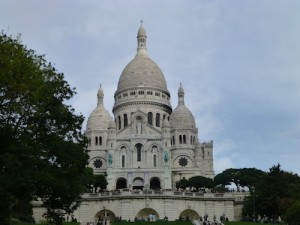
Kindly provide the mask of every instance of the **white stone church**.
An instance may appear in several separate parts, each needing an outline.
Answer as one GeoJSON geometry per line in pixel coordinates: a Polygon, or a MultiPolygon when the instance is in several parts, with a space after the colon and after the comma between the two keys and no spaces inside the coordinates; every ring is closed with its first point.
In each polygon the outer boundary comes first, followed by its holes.
{"type": "Polygon", "coordinates": [[[182,178],[188,178],[196,176],[214,177],[213,162],[213,145],[212,141],[201,143],[198,138],[198,129],[193,115],[184,102],[185,93],[181,83],[178,92],[178,104],[173,111],[170,101],[170,95],[164,75],[158,65],[148,56],[146,44],[147,36],[142,23],[137,33],[137,53],[124,69],[120,76],[117,89],[114,95],[113,117],[106,109],[104,103],[104,95],[101,85],[97,94],[98,102],[97,106],[88,118],[85,135],[89,140],[88,148],[90,157],[89,166],[94,169],[94,173],[106,175],[108,182],[107,190],[128,189],[173,189],[176,182],[182,178]]]}
{"type": "MultiPolygon", "coordinates": [[[[184,90],[181,83],[178,90],[178,104],[173,111],[170,101],[170,95],[164,75],[156,63],[151,60],[148,55],[146,46],[147,36],[142,24],[138,30],[137,41],[138,46],[136,55],[133,59],[124,69],[120,76],[117,89],[114,95],[113,117],[104,107],[104,94],[101,86],[97,94],[98,102],[97,106],[88,118],[85,135],[89,140],[88,152],[90,157],[89,166],[93,168],[95,174],[102,174],[106,176],[108,183],[107,191],[83,194],[80,205],[73,215],[80,223],[85,225],[90,222],[97,223],[101,217],[108,221],[113,221],[117,218],[128,221],[132,221],[136,219],[167,218],[172,221],[182,218],[188,218],[195,221],[207,214],[211,222],[214,217],[226,216],[231,221],[240,219],[243,201],[245,194],[239,193],[211,193],[180,191],[174,189],[176,182],[183,178],[188,179],[193,176],[214,177],[213,162],[213,142],[200,142],[198,138],[198,129],[196,125],[194,116],[184,103],[184,90]]],[[[36,221],[41,223],[44,219],[45,208],[41,207],[41,202],[34,202],[33,214],[36,221]]]]}

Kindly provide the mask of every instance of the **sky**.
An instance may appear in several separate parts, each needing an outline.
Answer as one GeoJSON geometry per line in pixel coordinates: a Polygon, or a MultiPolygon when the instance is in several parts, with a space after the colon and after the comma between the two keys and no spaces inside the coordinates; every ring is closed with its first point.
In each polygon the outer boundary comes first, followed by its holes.
{"type": "Polygon", "coordinates": [[[228,168],[238,168],[253,167],[266,171],[279,163],[284,170],[300,174],[300,0],[164,0],[113,0],[109,1],[99,0],[72,1],[34,0],[1,0],[0,5],[0,30],[14,36],[21,34],[23,44],[40,55],[44,54],[47,61],[53,63],[58,72],[63,72],[66,80],[71,86],[76,88],[77,94],[68,104],[72,105],[78,114],[82,113],[86,119],[84,124],[97,103],[97,92],[101,83],[104,94],[104,105],[111,114],[114,101],[113,95],[117,88],[118,81],[123,69],[135,57],[137,45],[136,35],[142,18],[147,35],[148,56],[157,63],[164,73],[171,96],[171,103],[174,109],[177,105],[177,92],[181,81],[185,92],[185,104],[194,115],[199,132],[200,142],[214,140],[214,169],[217,174],[228,168]]]}

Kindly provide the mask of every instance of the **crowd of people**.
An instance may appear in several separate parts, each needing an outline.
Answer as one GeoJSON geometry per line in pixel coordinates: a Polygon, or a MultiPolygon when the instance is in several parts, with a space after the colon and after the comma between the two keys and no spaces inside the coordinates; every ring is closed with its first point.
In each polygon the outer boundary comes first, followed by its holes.
{"type": "Polygon", "coordinates": [[[278,217],[273,215],[269,217],[265,215],[261,216],[259,213],[257,216],[252,215],[252,216],[247,215],[244,219],[245,221],[250,222],[265,223],[278,224],[282,223],[281,217],[279,215],[278,217]]]}

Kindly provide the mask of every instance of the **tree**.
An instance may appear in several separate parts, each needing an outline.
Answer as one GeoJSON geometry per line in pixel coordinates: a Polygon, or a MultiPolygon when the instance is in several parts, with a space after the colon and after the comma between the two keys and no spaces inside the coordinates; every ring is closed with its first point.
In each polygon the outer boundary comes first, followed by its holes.
{"type": "Polygon", "coordinates": [[[208,188],[210,189],[214,187],[214,181],[210,178],[205,177],[201,176],[196,176],[189,178],[188,183],[190,187],[195,187],[196,189],[203,188],[208,188]]]}
{"type": "Polygon", "coordinates": [[[293,225],[298,225],[300,222],[300,201],[297,201],[295,202],[288,208],[285,216],[285,220],[288,224],[293,225]]]}
{"type": "Polygon", "coordinates": [[[238,192],[240,189],[239,171],[239,169],[230,168],[225,170],[221,173],[216,175],[214,179],[214,181],[216,185],[220,185],[220,184],[224,186],[227,185],[231,185],[229,184],[234,183],[236,185],[237,189],[238,192]]]}
{"type": "Polygon", "coordinates": [[[184,178],[182,179],[177,182],[176,183],[176,188],[180,188],[185,189],[186,187],[190,187],[189,186],[188,180],[187,180],[184,178]]]}
{"type": "Polygon", "coordinates": [[[215,176],[214,180],[217,185],[223,185],[223,187],[226,185],[231,185],[229,184],[233,183],[237,186],[237,191],[240,191],[240,187],[247,187],[251,192],[251,190],[261,178],[261,177],[265,175],[265,172],[255,168],[245,168],[237,169],[231,168],[225,170],[221,173],[215,176]]]}
{"type": "Polygon", "coordinates": [[[246,187],[249,189],[250,193],[254,187],[255,189],[255,187],[266,174],[264,171],[254,168],[243,168],[239,170],[238,177],[240,184],[242,187],[246,187]]]}
{"type": "Polygon", "coordinates": [[[34,51],[21,44],[20,36],[13,38],[1,32],[0,37],[0,149],[0,199],[1,203],[0,212],[0,219],[3,225],[10,224],[12,217],[31,219],[31,209],[30,200],[40,198],[47,209],[47,216],[51,219],[56,217],[55,223],[61,223],[62,217],[59,212],[71,213],[79,203],[79,196],[86,188],[82,178],[88,158],[84,150],[86,142],[81,133],[81,126],[84,119],[82,115],[76,115],[74,109],[69,105],[64,104],[76,93],[64,79],[64,75],[57,70],[41,56],[37,55],[34,51]]]}
{"type": "Polygon", "coordinates": [[[300,179],[298,175],[288,172],[281,170],[280,166],[279,164],[270,168],[269,172],[262,176],[260,181],[256,183],[255,188],[251,191],[251,195],[245,199],[243,210],[243,215],[265,215],[271,218],[277,218],[280,216],[286,219],[286,215],[287,211],[295,202],[300,200],[300,179]]]}
{"type": "Polygon", "coordinates": [[[108,183],[105,176],[103,175],[95,175],[94,174],[93,185],[95,188],[99,188],[103,190],[106,189],[108,183]]]}

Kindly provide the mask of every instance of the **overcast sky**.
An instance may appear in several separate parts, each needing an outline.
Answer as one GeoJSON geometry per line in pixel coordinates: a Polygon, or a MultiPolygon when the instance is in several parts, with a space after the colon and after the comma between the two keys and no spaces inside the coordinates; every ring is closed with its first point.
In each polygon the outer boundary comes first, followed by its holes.
{"type": "Polygon", "coordinates": [[[147,35],[147,46],[149,57],[158,64],[164,73],[171,96],[173,110],[177,105],[177,91],[181,81],[185,92],[185,103],[194,115],[199,131],[200,142],[214,140],[214,172],[219,173],[228,168],[254,167],[266,171],[274,165],[281,163],[282,169],[300,174],[300,0],[189,0],[184,1],[158,0],[145,1],[141,0],[92,1],[88,0],[57,1],[51,0],[1,0],[0,5],[0,29],[6,33],[15,36],[20,32],[24,45],[40,54],[44,54],[47,61],[54,63],[57,70],[65,74],[65,79],[79,92],[69,103],[74,107],[77,113],[82,113],[87,118],[96,105],[96,96],[100,83],[104,91],[104,105],[110,113],[114,102],[113,96],[122,70],[136,54],[137,43],[136,36],[142,18],[147,35]]]}

